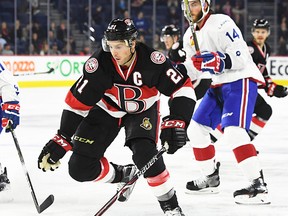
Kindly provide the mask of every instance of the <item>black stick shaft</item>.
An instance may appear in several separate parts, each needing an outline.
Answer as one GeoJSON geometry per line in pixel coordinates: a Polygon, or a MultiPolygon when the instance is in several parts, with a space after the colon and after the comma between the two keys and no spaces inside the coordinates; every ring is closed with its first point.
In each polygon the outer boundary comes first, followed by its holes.
{"type": "Polygon", "coordinates": [[[19,143],[15,133],[13,129],[9,126],[10,127],[9,129],[11,133],[17,150],[22,166],[24,172],[29,186],[31,191],[30,190],[33,200],[33,201],[38,213],[40,213],[50,206],[54,201],[54,197],[55,196],[51,195],[39,206],[33,186],[27,169],[25,163],[23,155],[21,151],[19,143]]]}

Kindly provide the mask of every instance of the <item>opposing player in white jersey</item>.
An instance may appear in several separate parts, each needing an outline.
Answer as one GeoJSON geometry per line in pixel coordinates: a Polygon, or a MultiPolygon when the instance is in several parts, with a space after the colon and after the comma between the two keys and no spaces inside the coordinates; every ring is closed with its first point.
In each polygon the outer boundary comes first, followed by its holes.
{"type": "MultiPolygon", "coordinates": [[[[7,68],[4,63],[0,60],[0,105],[1,103],[0,115],[2,122],[0,128],[0,134],[4,128],[7,128],[7,126],[12,127],[14,130],[19,124],[19,112],[20,108],[19,101],[19,90],[18,86],[16,82],[13,78],[12,74],[7,68]]],[[[7,176],[7,171],[6,167],[5,167],[3,172],[1,165],[1,163],[0,166],[0,194],[1,196],[1,192],[8,190],[10,187],[10,182],[7,176]]],[[[10,130],[6,130],[7,133],[10,130]]]]}
{"type": "MultiPolygon", "coordinates": [[[[186,17],[189,21],[195,23],[194,28],[196,31],[200,52],[196,52],[192,31],[189,28],[184,35],[184,44],[187,57],[184,63],[188,73],[192,79],[200,72],[209,72],[212,76],[212,82],[211,86],[206,93],[194,114],[188,132],[188,136],[193,138],[191,142],[196,161],[201,169],[203,176],[199,179],[193,180],[187,183],[186,187],[188,192],[210,191],[215,192],[220,183],[219,174],[219,163],[216,163],[215,153],[215,149],[210,140],[209,132],[221,124],[224,134],[223,141],[231,146],[236,159],[240,167],[250,183],[248,187],[234,191],[235,202],[243,204],[266,204],[270,203],[267,196],[267,189],[254,145],[250,141],[248,133],[257,95],[257,85],[263,85],[265,82],[262,75],[256,65],[254,64],[240,30],[229,16],[222,14],[214,14],[210,9],[210,0],[189,0],[186,10],[186,17]],[[191,15],[187,17],[187,11],[191,15]]],[[[185,3],[182,8],[185,9],[185,3]]]]}

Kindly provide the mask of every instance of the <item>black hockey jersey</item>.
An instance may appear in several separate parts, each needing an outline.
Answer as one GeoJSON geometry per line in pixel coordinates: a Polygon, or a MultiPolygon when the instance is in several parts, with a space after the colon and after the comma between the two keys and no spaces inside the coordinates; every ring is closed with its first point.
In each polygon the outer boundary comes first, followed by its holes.
{"type": "MultiPolygon", "coordinates": [[[[125,69],[121,68],[113,58],[110,52],[101,51],[92,55],[84,64],[83,74],[75,84],[71,88],[66,97],[66,102],[71,109],[70,110],[78,114],[88,112],[93,106],[98,105],[113,117],[120,118],[127,114],[135,114],[143,112],[151,107],[155,102],[159,100],[161,93],[172,98],[181,98],[185,106],[178,105],[177,110],[187,117],[192,115],[193,110],[187,110],[185,103],[190,104],[195,101],[195,94],[190,79],[187,75],[183,75],[177,70],[173,66],[170,60],[166,59],[165,55],[139,42],[136,47],[136,55],[130,67],[125,69]]],[[[189,122],[191,119],[184,119],[189,122]]]]}
{"type": "Polygon", "coordinates": [[[261,72],[264,77],[265,77],[269,76],[267,70],[266,66],[267,60],[271,53],[271,49],[269,45],[265,42],[264,47],[263,45],[263,50],[254,42],[256,41],[249,41],[247,43],[249,50],[254,62],[257,66],[261,72]]]}

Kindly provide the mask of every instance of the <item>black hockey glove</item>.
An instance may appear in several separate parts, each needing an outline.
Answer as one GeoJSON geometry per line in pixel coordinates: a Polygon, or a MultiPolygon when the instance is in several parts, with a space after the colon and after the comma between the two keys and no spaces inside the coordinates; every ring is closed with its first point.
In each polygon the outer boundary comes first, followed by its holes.
{"type": "Polygon", "coordinates": [[[72,149],[71,139],[66,137],[58,131],[58,133],[45,145],[40,154],[38,158],[38,168],[43,170],[44,172],[48,170],[54,171],[56,169],[60,166],[60,161],[59,161],[66,153],[68,151],[72,149]]]}
{"type": "Polygon", "coordinates": [[[274,83],[270,77],[265,77],[266,87],[265,85],[265,90],[268,96],[272,97],[273,96],[277,97],[278,98],[286,97],[288,93],[287,88],[281,85],[276,85],[278,84],[274,83]]]}
{"type": "Polygon", "coordinates": [[[174,116],[167,116],[162,119],[162,121],[163,121],[161,125],[161,132],[160,137],[162,146],[163,145],[168,144],[168,148],[167,153],[170,154],[174,154],[179,148],[183,147],[186,143],[187,138],[186,127],[185,128],[186,123],[178,117],[174,116]]]}

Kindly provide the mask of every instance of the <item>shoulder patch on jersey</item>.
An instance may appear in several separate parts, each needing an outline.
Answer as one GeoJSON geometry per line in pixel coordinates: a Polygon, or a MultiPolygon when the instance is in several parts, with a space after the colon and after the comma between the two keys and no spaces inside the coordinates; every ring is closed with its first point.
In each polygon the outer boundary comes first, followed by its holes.
{"type": "Polygon", "coordinates": [[[88,73],[92,73],[96,71],[98,69],[99,63],[98,65],[98,60],[95,58],[91,58],[87,60],[85,64],[85,69],[88,73]]]}
{"type": "Polygon", "coordinates": [[[172,49],[176,50],[180,45],[180,44],[181,43],[177,42],[172,45],[172,49]]]}
{"type": "Polygon", "coordinates": [[[155,51],[151,53],[150,57],[153,63],[154,62],[156,64],[161,64],[165,62],[166,60],[166,58],[164,54],[158,51],[155,51]]]}
{"type": "Polygon", "coordinates": [[[248,46],[249,53],[252,54],[254,53],[254,48],[252,46],[248,46]]]}

